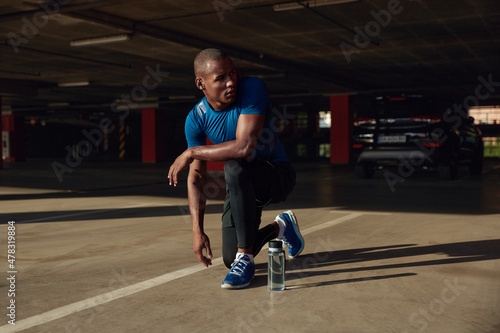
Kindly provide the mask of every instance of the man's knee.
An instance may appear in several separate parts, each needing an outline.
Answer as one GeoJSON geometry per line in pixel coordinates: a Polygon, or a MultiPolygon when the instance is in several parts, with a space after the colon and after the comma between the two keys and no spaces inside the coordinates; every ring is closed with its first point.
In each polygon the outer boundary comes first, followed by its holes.
{"type": "Polygon", "coordinates": [[[234,261],[235,255],[223,255],[223,261],[226,267],[230,269],[232,264],[234,261]]]}

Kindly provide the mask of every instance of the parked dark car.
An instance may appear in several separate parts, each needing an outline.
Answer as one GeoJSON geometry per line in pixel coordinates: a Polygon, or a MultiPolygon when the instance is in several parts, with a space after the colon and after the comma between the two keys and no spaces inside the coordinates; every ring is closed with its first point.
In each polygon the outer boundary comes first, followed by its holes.
{"type": "Polygon", "coordinates": [[[369,108],[357,114],[354,121],[353,140],[353,156],[355,163],[355,170],[358,177],[363,178],[372,178],[376,169],[391,165],[401,166],[404,171],[404,165],[419,168],[438,170],[441,177],[445,179],[456,179],[460,164],[468,164],[471,174],[481,174],[483,161],[483,145],[481,131],[473,124],[474,120],[469,117],[446,117],[446,113],[451,111],[440,112],[431,99],[418,95],[398,95],[378,97],[374,99],[369,108]]]}

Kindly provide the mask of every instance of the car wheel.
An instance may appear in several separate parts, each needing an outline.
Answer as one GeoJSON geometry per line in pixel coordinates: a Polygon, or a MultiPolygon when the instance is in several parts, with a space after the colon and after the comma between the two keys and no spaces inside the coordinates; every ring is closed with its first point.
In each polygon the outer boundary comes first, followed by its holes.
{"type": "Polygon", "coordinates": [[[479,175],[482,173],[484,154],[484,147],[482,141],[479,146],[476,150],[472,161],[470,165],[469,166],[469,171],[471,175],[479,175]]]}
{"type": "Polygon", "coordinates": [[[449,180],[453,180],[457,178],[458,174],[458,167],[459,169],[458,159],[454,153],[449,159],[447,162],[443,163],[438,166],[439,174],[441,179],[449,180]]]}
{"type": "Polygon", "coordinates": [[[367,162],[363,163],[357,163],[355,167],[355,171],[358,178],[368,179],[373,177],[374,173],[374,168],[371,163],[365,163],[367,162]]]}

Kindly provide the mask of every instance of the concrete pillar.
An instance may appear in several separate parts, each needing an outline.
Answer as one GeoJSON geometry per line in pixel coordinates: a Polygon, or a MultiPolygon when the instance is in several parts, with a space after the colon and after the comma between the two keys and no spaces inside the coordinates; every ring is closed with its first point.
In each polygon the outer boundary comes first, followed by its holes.
{"type": "MultiPolygon", "coordinates": [[[[3,121],[2,110],[2,99],[0,95],[0,144],[2,151],[3,152],[3,135],[1,135],[3,131],[3,124],[2,119],[3,121]]],[[[2,153],[1,152],[0,159],[0,169],[3,169],[3,153],[2,153]]]]}
{"type": "Polygon", "coordinates": [[[3,120],[2,143],[2,155],[5,156],[5,161],[11,162],[18,161],[26,161],[26,137],[25,120],[24,116],[4,115],[6,116],[2,116],[3,120]]]}
{"type": "Polygon", "coordinates": [[[331,148],[330,162],[337,164],[347,164],[350,160],[350,148],[352,120],[349,111],[349,95],[342,95],[340,96],[330,96],[331,123],[330,136],[330,150],[331,148]]]}

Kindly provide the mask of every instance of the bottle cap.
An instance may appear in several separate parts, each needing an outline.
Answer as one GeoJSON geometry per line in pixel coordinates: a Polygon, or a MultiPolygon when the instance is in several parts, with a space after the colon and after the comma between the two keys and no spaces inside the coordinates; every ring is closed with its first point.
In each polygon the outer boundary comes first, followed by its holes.
{"type": "Polygon", "coordinates": [[[281,249],[283,248],[283,244],[281,240],[273,240],[269,242],[269,248],[274,248],[281,249]]]}

